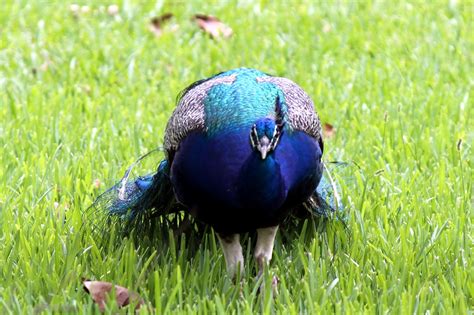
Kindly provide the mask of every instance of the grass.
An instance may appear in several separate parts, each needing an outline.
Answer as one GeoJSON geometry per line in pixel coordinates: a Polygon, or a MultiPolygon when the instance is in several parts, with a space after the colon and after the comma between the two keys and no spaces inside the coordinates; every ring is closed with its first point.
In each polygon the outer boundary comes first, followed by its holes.
{"type": "MultiPolygon", "coordinates": [[[[180,2],[119,2],[120,12],[115,18],[100,12],[100,6],[109,3],[89,2],[90,12],[72,16],[68,3],[49,1],[5,1],[0,16],[0,313],[67,312],[91,313],[98,309],[82,289],[81,277],[113,282],[137,291],[147,303],[142,312],[173,313],[375,313],[470,313],[474,311],[473,222],[474,58],[474,4],[468,1],[395,3],[384,1],[330,3],[254,1],[196,3],[180,2]],[[136,157],[162,144],[163,132],[179,91],[194,80],[237,66],[253,67],[290,78],[300,84],[313,98],[322,120],[336,126],[336,135],[326,141],[326,160],[352,161],[359,166],[343,184],[345,200],[350,209],[348,224],[351,238],[345,238],[333,222],[325,232],[314,233],[313,228],[295,232],[297,237],[287,244],[278,239],[271,268],[263,279],[268,285],[257,295],[250,249],[247,245],[247,268],[242,285],[235,286],[225,274],[225,264],[215,239],[210,235],[195,254],[173,242],[166,247],[157,239],[137,249],[130,240],[123,240],[119,246],[99,250],[90,229],[81,229],[81,214],[107,186],[113,184],[136,157]],[[213,40],[197,29],[189,17],[201,12],[217,16],[233,28],[234,36],[227,40],[213,40]],[[147,29],[150,17],[172,11],[178,30],[168,25],[159,39],[147,29]],[[279,293],[273,293],[269,284],[272,274],[280,275],[279,293]]],[[[108,310],[114,312],[114,303],[108,303],[108,310]]]]}

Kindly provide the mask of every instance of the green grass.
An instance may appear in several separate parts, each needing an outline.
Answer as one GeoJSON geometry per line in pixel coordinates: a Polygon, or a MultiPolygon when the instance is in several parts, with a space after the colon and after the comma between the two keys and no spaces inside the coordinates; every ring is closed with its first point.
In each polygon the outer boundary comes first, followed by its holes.
{"type": "Polygon", "coordinates": [[[113,282],[137,291],[148,302],[142,312],[173,313],[334,313],[469,313],[474,311],[473,223],[474,59],[474,4],[468,1],[395,3],[389,2],[330,3],[254,1],[199,3],[150,1],[143,5],[125,0],[116,19],[98,11],[102,3],[89,4],[92,12],[73,18],[68,3],[45,1],[5,1],[0,14],[0,313],[93,312],[96,307],[81,287],[81,277],[113,282]],[[295,231],[299,237],[284,245],[278,238],[271,267],[264,279],[268,285],[257,295],[250,248],[245,246],[247,269],[241,286],[235,286],[226,275],[223,257],[212,235],[194,254],[172,243],[165,247],[157,238],[151,246],[136,248],[127,239],[117,248],[97,249],[89,229],[81,229],[81,215],[99,193],[114,182],[136,157],[162,144],[164,129],[179,91],[194,80],[241,65],[288,77],[301,85],[314,100],[322,120],[337,127],[336,137],[326,141],[326,161],[335,159],[356,162],[351,179],[344,182],[344,194],[349,208],[349,240],[331,223],[327,232],[295,231]],[[218,16],[235,30],[233,38],[215,41],[199,31],[190,19],[193,14],[202,12],[218,16]],[[158,39],[147,29],[150,17],[172,11],[179,28],[165,27],[164,35],[158,39]],[[278,274],[281,280],[277,295],[270,288],[271,274],[278,274]],[[95,178],[103,184],[95,188],[95,178]]]}

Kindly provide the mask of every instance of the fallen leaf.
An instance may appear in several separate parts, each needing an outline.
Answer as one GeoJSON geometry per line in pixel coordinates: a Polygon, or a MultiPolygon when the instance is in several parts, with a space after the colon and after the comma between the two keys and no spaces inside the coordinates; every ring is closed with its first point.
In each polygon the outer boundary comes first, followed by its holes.
{"type": "Polygon", "coordinates": [[[162,15],[151,19],[149,27],[149,30],[153,33],[158,37],[162,35],[163,31],[163,25],[173,17],[173,14],[169,13],[166,13],[162,15]]]}
{"type": "Polygon", "coordinates": [[[325,123],[323,126],[323,133],[324,137],[328,139],[334,137],[336,132],[336,131],[333,125],[329,124],[330,123],[325,123]]]}
{"type": "Polygon", "coordinates": [[[228,26],[222,22],[218,18],[211,16],[198,14],[194,16],[194,18],[200,28],[211,36],[211,37],[216,39],[221,37],[225,38],[229,38],[233,34],[233,30],[228,26]]]}
{"type": "Polygon", "coordinates": [[[136,303],[136,311],[144,303],[143,299],[136,293],[132,292],[125,288],[120,286],[114,285],[112,283],[100,281],[93,281],[85,280],[83,282],[84,290],[89,293],[94,301],[98,306],[101,312],[105,312],[106,300],[107,296],[114,286],[115,288],[117,306],[122,307],[129,305],[131,303],[136,303]]]}

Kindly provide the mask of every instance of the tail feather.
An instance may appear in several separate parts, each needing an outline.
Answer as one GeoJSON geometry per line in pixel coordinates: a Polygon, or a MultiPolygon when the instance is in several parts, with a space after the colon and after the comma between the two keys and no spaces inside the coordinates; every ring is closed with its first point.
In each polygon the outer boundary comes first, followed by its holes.
{"type": "MultiPolygon", "coordinates": [[[[345,206],[342,201],[341,189],[333,177],[331,169],[325,163],[323,170],[323,175],[316,189],[310,197],[299,207],[295,210],[297,217],[304,217],[308,218],[312,217],[329,218],[333,216],[344,221],[347,219],[345,211],[345,206]]],[[[345,163],[336,162],[330,164],[338,166],[345,165],[345,163]]]]}
{"type": "Polygon", "coordinates": [[[121,180],[98,197],[90,208],[89,215],[94,217],[92,221],[96,221],[95,227],[101,230],[113,223],[117,225],[122,234],[127,234],[134,230],[140,232],[144,232],[153,220],[155,218],[173,213],[179,212],[179,205],[175,198],[169,174],[170,170],[169,164],[166,159],[161,161],[155,173],[150,174],[134,178],[130,178],[131,171],[147,154],[135,162],[132,166],[128,168],[121,180]],[[105,214],[105,222],[103,218],[105,214]]]}
{"type": "MultiPolygon", "coordinates": [[[[143,176],[131,178],[132,169],[143,159],[148,156],[151,152],[138,159],[131,167],[129,167],[120,181],[98,197],[90,208],[88,226],[92,224],[102,232],[109,227],[111,223],[116,223],[122,235],[128,235],[132,230],[141,235],[145,235],[151,231],[156,231],[161,221],[167,227],[179,232],[187,227],[196,232],[206,230],[186,213],[182,213],[183,208],[176,200],[170,178],[170,163],[165,159],[160,162],[156,172],[143,176]],[[177,214],[170,218],[169,214],[177,214]]],[[[341,199],[341,190],[333,177],[339,170],[333,173],[325,164],[322,178],[317,188],[308,200],[295,209],[294,216],[301,218],[330,218],[334,217],[346,222],[347,214],[341,199]]],[[[292,224],[293,219],[287,218],[286,224],[292,224]]],[[[335,163],[336,166],[345,165],[344,163],[335,163]]]]}
{"type": "Polygon", "coordinates": [[[140,176],[130,182],[127,177],[128,171],[122,180],[99,197],[96,202],[101,204],[111,215],[119,216],[123,219],[134,220],[140,217],[145,217],[149,218],[170,213],[174,209],[173,205],[176,203],[171,183],[169,177],[169,166],[167,160],[163,160],[159,165],[156,173],[144,176],[140,176]]]}

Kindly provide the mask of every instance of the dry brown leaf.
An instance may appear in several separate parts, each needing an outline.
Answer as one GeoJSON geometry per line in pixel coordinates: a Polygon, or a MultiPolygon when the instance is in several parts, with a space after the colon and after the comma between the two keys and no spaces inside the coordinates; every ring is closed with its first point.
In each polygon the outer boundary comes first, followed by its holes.
{"type": "Polygon", "coordinates": [[[136,303],[136,309],[139,309],[144,302],[142,298],[135,292],[131,292],[127,289],[123,287],[115,285],[115,286],[112,283],[100,281],[93,281],[85,280],[83,282],[84,290],[89,293],[94,301],[98,306],[101,312],[105,312],[106,300],[108,294],[109,294],[113,287],[115,287],[116,298],[117,306],[122,307],[126,306],[132,303],[136,303]]]}
{"type": "Polygon", "coordinates": [[[225,38],[229,38],[233,34],[233,30],[228,26],[222,22],[218,18],[211,16],[198,14],[194,16],[194,18],[200,28],[207,33],[213,38],[217,39],[222,37],[225,38]]]}
{"type": "Polygon", "coordinates": [[[153,33],[158,37],[162,35],[163,31],[163,27],[164,23],[168,22],[173,16],[174,15],[170,13],[166,13],[162,15],[157,17],[152,18],[149,25],[149,30],[153,33]]]}
{"type": "Polygon", "coordinates": [[[334,126],[328,123],[324,123],[323,128],[323,133],[324,137],[328,139],[334,137],[336,132],[334,126]]]}

